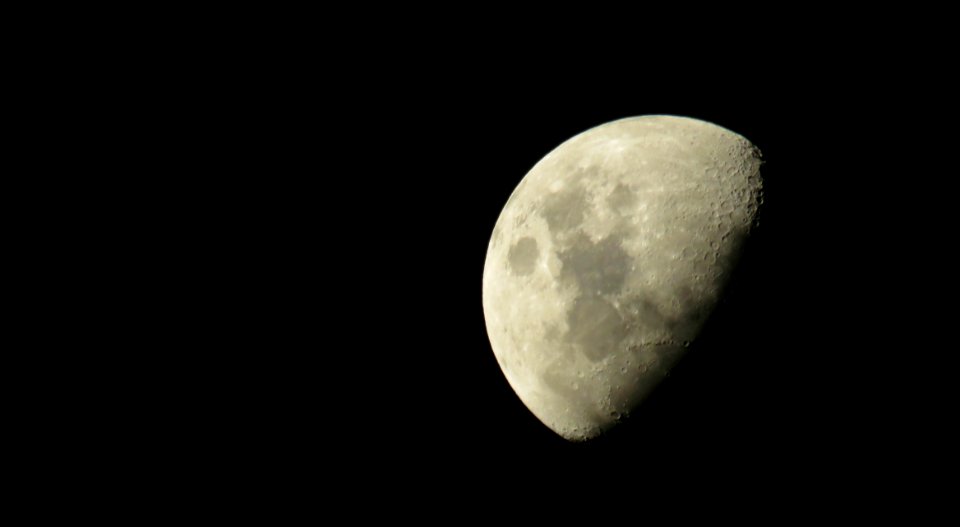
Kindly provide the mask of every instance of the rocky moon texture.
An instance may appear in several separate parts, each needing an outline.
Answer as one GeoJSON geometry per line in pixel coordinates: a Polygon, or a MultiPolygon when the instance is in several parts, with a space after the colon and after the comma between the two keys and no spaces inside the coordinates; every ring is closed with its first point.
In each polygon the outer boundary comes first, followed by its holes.
{"type": "Polygon", "coordinates": [[[760,153],[748,140],[719,126],[693,119],[669,116],[644,116],[615,121],[593,128],[561,144],[533,167],[511,195],[498,220],[489,243],[483,278],[483,305],[488,334],[499,365],[520,399],[544,424],[566,439],[580,441],[596,437],[620,421],[639,405],[683,354],[715,307],[751,229],[761,197],[760,153]]]}

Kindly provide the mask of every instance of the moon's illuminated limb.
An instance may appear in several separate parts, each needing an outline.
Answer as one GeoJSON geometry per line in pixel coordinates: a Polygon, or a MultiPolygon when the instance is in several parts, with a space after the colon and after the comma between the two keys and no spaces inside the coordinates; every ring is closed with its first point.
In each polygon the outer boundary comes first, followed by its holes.
{"type": "Polygon", "coordinates": [[[657,384],[697,334],[714,307],[754,220],[761,191],[759,151],[744,137],[704,121],[671,116],[646,116],[619,120],[593,128],[561,144],[534,166],[514,191],[500,215],[489,244],[483,278],[483,306],[491,345],[505,376],[523,402],[543,423],[568,440],[587,440],[605,431],[636,407],[657,384]]]}

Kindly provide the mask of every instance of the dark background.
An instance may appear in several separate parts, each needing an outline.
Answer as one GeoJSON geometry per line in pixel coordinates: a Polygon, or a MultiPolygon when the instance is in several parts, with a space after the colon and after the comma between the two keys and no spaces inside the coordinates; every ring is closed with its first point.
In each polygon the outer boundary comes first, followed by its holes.
{"type": "MultiPolygon", "coordinates": [[[[322,423],[349,446],[348,454],[381,468],[393,466],[460,477],[473,471],[531,463],[582,470],[737,471],[778,479],[796,473],[848,474],[861,480],[911,463],[901,447],[916,440],[928,405],[918,404],[915,351],[909,343],[908,287],[899,278],[913,251],[895,204],[907,202],[898,160],[886,152],[906,147],[900,108],[862,101],[860,88],[803,89],[794,80],[762,77],[752,82],[716,81],[710,88],[686,81],[646,90],[642,78],[609,85],[529,84],[520,76],[486,88],[454,77],[370,100],[346,117],[346,142],[316,160],[316,180],[296,191],[312,223],[293,232],[318,269],[302,302],[315,308],[303,322],[311,329],[300,356],[272,382],[284,387],[286,375],[303,376],[307,387],[317,375],[330,398],[308,397],[293,404],[314,421],[329,408],[338,418],[322,423]],[[728,295],[685,361],[627,424],[588,444],[569,444],[542,425],[515,396],[498,367],[486,337],[481,302],[481,277],[487,242],[500,211],[517,182],[549,150],[583,130],[621,117],[662,113],[702,118],[746,136],[763,151],[766,202],[757,231],[728,295]]],[[[316,127],[337,129],[322,120],[316,127]]]]}
{"type": "Polygon", "coordinates": [[[466,62],[344,72],[321,81],[289,78],[246,113],[224,112],[239,139],[225,150],[243,176],[229,181],[217,199],[237,213],[206,239],[238,259],[208,270],[229,307],[221,332],[237,345],[212,367],[229,389],[217,389],[197,421],[215,434],[209,453],[246,452],[245,462],[229,470],[247,473],[318,474],[360,486],[373,480],[401,486],[414,474],[436,488],[452,487],[492,476],[505,485],[608,484],[610,475],[644,474],[642,481],[705,482],[722,491],[726,477],[751,482],[751,492],[774,493],[812,479],[837,492],[852,485],[889,493],[889,485],[944,461],[944,383],[935,380],[930,358],[940,350],[919,327],[937,326],[925,277],[934,273],[918,222],[939,223],[926,206],[936,198],[922,182],[939,162],[926,153],[936,136],[923,127],[934,110],[921,96],[902,97],[886,87],[883,69],[862,78],[837,70],[770,69],[724,75],[582,77],[544,66],[504,70],[495,65],[466,62]],[[649,114],[683,115],[709,121],[746,136],[763,151],[765,202],[758,228],[727,295],[689,355],[629,421],[604,437],[584,444],[568,443],[546,428],[520,402],[499,370],[485,333],[481,299],[482,270],[489,236],[506,199],[528,170],[550,150],[579,132],[617,118],[649,114]]]}
{"type": "Polygon", "coordinates": [[[10,98],[28,121],[17,133],[36,193],[9,195],[27,209],[16,221],[42,226],[23,253],[39,277],[22,280],[34,304],[19,309],[40,366],[14,405],[37,396],[47,407],[28,411],[41,453],[25,461],[47,460],[57,472],[34,469],[36,478],[123,502],[89,482],[103,476],[130,494],[156,496],[160,503],[137,512],[164,510],[184,497],[242,513],[259,502],[280,513],[267,496],[324,511],[346,494],[353,512],[398,512],[381,499],[392,495],[416,510],[443,510],[455,496],[496,511],[526,502],[542,509],[643,513],[659,504],[643,491],[731,497],[740,510],[773,503],[781,518],[835,503],[881,513],[912,494],[934,501],[955,477],[955,282],[955,93],[946,32],[893,12],[891,22],[815,10],[755,24],[738,8],[732,23],[703,19],[710,32],[687,27],[687,16],[611,16],[564,26],[495,13],[497,25],[409,12],[422,28],[378,11],[380,21],[285,13],[275,18],[238,11],[174,15],[169,25],[157,14],[153,31],[132,17],[104,32],[69,18],[63,23],[81,34],[49,41],[45,59],[20,58],[31,65],[21,87],[32,96],[10,98]],[[482,270],[489,235],[511,191],[539,158],[576,133],[615,119],[661,112],[707,120],[746,136],[763,151],[766,201],[758,229],[726,298],[687,357],[628,423],[589,444],[570,444],[540,424],[515,396],[498,368],[485,333],[481,299],[482,270]],[[505,18],[532,46],[520,46],[506,38],[505,18]],[[607,501],[584,499],[598,489],[607,501]]]}

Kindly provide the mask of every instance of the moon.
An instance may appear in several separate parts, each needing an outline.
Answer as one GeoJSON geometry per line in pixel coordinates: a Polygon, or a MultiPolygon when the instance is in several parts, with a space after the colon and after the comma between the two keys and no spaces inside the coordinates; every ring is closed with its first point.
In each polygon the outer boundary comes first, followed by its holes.
{"type": "Polygon", "coordinates": [[[755,221],[762,195],[761,152],[742,136],[714,124],[690,118],[658,115],[626,118],[592,128],[564,142],[539,161],[520,182],[502,210],[489,241],[483,273],[482,303],[491,347],[508,382],[529,410],[550,429],[570,441],[586,441],[607,431],[637,408],[682,356],[716,306],[755,221]]]}

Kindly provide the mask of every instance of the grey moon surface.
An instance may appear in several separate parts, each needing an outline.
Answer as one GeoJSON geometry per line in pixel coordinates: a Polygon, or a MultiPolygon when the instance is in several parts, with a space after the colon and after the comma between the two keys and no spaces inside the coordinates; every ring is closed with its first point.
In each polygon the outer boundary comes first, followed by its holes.
{"type": "Polygon", "coordinates": [[[489,242],[483,273],[482,301],[487,331],[495,356],[508,382],[529,410],[550,429],[570,441],[586,441],[609,430],[638,407],[682,356],[716,306],[753,225],[762,193],[760,152],[744,137],[706,121],[674,116],[641,116],[614,121],[592,128],[564,142],[539,161],[520,182],[502,210],[489,242]]]}

